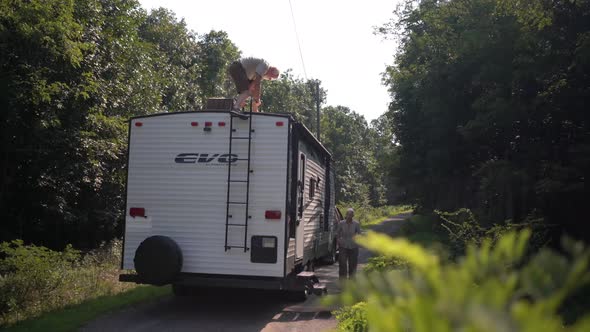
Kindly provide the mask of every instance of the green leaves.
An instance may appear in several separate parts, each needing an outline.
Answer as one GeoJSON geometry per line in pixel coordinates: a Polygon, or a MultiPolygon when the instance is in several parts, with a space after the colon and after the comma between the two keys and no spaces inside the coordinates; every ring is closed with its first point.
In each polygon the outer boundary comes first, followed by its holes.
{"type": "Polygon", "coordinates": [[[19,238],[53,247],[72,241],[77,247],[94,247],[120,233],[123,205],[127,125],[128,117],[155,113],[197,110],[205,98],[221,93],[226,95],[225,66],[240,53],[223,32],[212,32],[201,37],[188,30],[185,23],[168,10],[158,9],[147,14],[135,0],[25,1],[0,1],[0,110],[0,149],[3,161],[0,166],[0,209],[5,219],[13,221],[3,226],[3,238],[19,238]]]}
{"type": "Polygon", "coordinates": [[[470,207],[483,225],[509,220],[522,223],[531,214],[544,216],[549,223],[559,224],[571,234],[577,237],[588,233],[581,224],[573,221],[582,218],[586,206],[581,197],[588,195],[583,188],[590,161],[587,149],[590,125],[584,115],[590,97],[588,67],[580,54],[586,54],[589,27],[587,23],[590,7],[589,1],[560,1],[466,0],[436,1],[406,1],[397,13],[398,19],[380,29],[383,34],[401,36],[399,51],[393,64],[387,68],[384,78],[393,99],[387,115],[397,143],[398,162],[391,166],[398,182],[418,205],[427,209],[455,210],[461,207],[470,207]]]}
{"type": "Polygon", "coordinates": [[[570,257],[545,248],[528,259],[525,254],[530,230],[518,232],[511,232],[503,236],[492,247],[491,240],[484,240],[482,245],[471,245],[465,256],[456,262],[441,260],[434,254],[403,239],[393,239],[381,234],[371,233],[359,238],[360,244],[387,258],[403,257],[409,264],[408,270],[395,270],[362,274],[357,277],[354,284],[349,284],[339,299],[346,304],[364,301],[351,309],[341,310],[337,317],[344,322],[339,327],[348,331],[505,331],[577,331],[590,328],[588,317],[564,328],[557,311],[567,297],[589,282],[590,250],[578,248],[570,257]]]}

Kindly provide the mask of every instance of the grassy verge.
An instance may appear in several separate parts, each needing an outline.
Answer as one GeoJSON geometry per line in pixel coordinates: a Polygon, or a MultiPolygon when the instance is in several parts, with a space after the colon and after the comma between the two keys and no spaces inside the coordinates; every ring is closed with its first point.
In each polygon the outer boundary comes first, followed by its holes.
{"type": "Polygon", "coordinates": [[[436,216],[414,215],[407,220],[406,223],[402,226],[400,231],[402,236],[413,242],[426,247],[439,246],[444,246],[448,245],[448,236],[446,231],[441,227],[437,217],[436,216]]]}
{"type": "Polygon", "coordinates": [[[137,303],[159,298],[172,293],[169,286],[164,287],[146,286],[139,286],[126,292],[111,296],[103,296],[75,305],[51,312],[46,313],[37,318],[26,320],[5,329],[6,332],[35,331],[73,331],[101,315],[137,303]]]}
{"type": "Polygon", "coordinates": [[[365,206],[358,204],[339,204],[340,211],[345,214],[347,209],[351,207],[355,210],[355,216],[354,218],[360,222],[362,228],[365,229],[372,225],[378,224],[391,217],[401,213],[408,213],[412,211],[413,207],[409,205],[403,205],[387,206],[377,207],[365,206]]]}

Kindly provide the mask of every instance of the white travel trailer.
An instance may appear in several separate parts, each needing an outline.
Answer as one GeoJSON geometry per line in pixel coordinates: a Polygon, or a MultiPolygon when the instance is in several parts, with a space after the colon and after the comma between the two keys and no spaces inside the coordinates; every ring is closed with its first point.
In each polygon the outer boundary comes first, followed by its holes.
{"type": "Polygon", "coordinates": [[[120,280],[159,285],[171,283],[176,294],[191,286],[283,289],[297,294],[326,291],[309,268],[317,258],[325,258],[333,263],[336,251],[334,222],[335,218],[334,179],[331,155],[309,131],[289,114],[261,113],[238,113],[227,110],[213,110],[209,107],[203,111],[158,114],[130,119],[124,240],[122,269],[137,272],[120,275],[120,280]]]}

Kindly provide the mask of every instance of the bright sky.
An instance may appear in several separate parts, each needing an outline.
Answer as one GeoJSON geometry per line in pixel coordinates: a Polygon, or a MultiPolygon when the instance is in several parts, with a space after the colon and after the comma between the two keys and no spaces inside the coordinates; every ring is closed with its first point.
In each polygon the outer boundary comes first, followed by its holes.
{"type": "Polygon", "coordinates": [[[374,28],[391,20],[396,5],[400,0],[339,1],[335,0],[291,0],[303,59],[302,63],[288,0],[251,0],[247,1],[227,0],[195,1],[183,0],[139,0],[143,7],[149,9],[164,7],[176,12],[177,18],[185,18],[188,28],[199,34],[204,34],[212,30],[223,30],[242,52],[242,56],[253,56],[263,58],[281,70],[291,68],[297,77],[319,79],[328,93],[326,105],[343,105],[361,114],[369,121],[378,117],[386,111],[390,99],[386,87],[381,84],[381,75],[387,64],[392,64],[395,47],[394,42],[373,34],[374,28]]]}

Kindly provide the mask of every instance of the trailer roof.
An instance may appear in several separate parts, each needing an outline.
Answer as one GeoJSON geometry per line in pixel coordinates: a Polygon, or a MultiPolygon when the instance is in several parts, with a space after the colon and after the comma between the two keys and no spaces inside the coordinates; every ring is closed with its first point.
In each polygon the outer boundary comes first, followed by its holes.
{"type": "MultiPolygon", "coordinates": [[[[295,119],[292,113],[275,113],[255,112],[251,113],[247,112],[243,112],[246,114],[250,114],[258,116],[273,116],[277,117],[288,118],[294,125],[295,130],[307,141],[315,146],[323,152],[329,159],[333,158],[330,152],[315,136],[303,123],[295,119]]],[[[222,113],[230,113],[233,111],[214,110],[216,111],[202,110],[197,111],[168,112],[167,112],[131,117],[128,121],[130,122],[135,119],[163,116],[173,115],[177,114],[196,113],[202,114],[203,113],[213,113],[217,114],[222,113]]]]}

